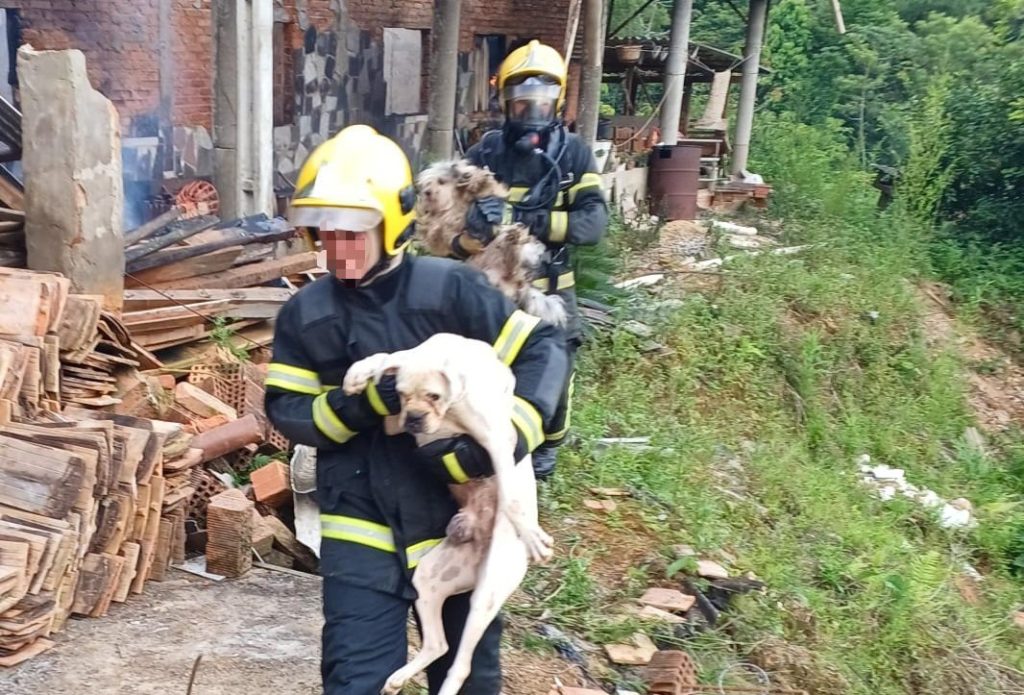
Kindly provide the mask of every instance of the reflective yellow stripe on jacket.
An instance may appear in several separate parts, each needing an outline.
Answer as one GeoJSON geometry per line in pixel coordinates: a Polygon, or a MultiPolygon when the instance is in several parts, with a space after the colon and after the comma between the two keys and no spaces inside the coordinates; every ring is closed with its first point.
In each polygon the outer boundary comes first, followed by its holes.
{"type": "MultiPolygon", "coordinates": [[[[558,276],[557,282],[554,291],[561,291],[575,286],[575,277],[573,271],[569,271],[558,276]]],[[[550,281],[546,278],[542,278],[532,282],[533,286],[546,291],[553,291],[549,289],[550,281]]]]}
{"type": "Polygon", "coordinates": [[[271,363],[268,367],[267,377],[265,383],[268,387],[272,386],[285,390],[308,395],[318,395],[321,391],[321,384],[319,376],[316,372],[281,363],[271,363]]]}
{"type": "Polygon", "coordinates": [[[568,189],[568,202],[570,206],[573,205],[578,194],[583,190],[596,187],[600,189],[602,185],[601,177],[597,174],[588,172],[583,174],[579,182],[568,189]]]}
{"type": "Polygon", "coordinates": [[[514,424],[524,436],[528,448],[531,452],[544,441],[543,423],[540,413],[528,402],[516,395],[514,403],[512,419],[514,424]]]}
{"type": "Polygon", "coordinates": [[[515,360],[530,334],[540,321],[540,319],[520,310],[515,310],[503,327],[493,345],[498,356],[505,365],[510,366],[515,360]]]}
{"type": "MultiPolygon", "coordinates": [[[[321,534],[323,538],[355,543],[386,552],[397,552],[393,534],[390,528],[385,525],[354,517],[335,515],[321,514],[321,534]]],[[[411,570],[419,564],[429,551],[441,543],[444,539],[429,539],[412,545],[406,548],[407,565],[411,570]]]]}
{"type": "Polygon", "coordinates": [[[328,392],[323,392],[313,400],[312,415],[313,421],[318,430],[326,437],[339,444],[344,443],[355,436],[356,432],[349,428],[338,416],[328,402],[328,392]]]}

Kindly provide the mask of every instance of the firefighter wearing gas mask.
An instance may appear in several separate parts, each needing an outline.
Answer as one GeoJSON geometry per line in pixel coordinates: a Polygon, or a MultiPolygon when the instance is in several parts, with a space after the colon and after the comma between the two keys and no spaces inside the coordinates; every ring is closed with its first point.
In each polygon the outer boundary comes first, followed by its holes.
{"type": "MultiPolygon", "coordinates": [[[[532,40],[529,44],[511,52],[502,63],[497,74],[497,87],[505,121],[501,130],[488,132],[465,156],[474,165],[488,167],[510,190],[509,202],[496,198],[484,198],[469,209],[466,233],[479,243],[454,244],[456,255],[464,248],[477,248],[493,239],[496,225],[509,220],[523,223],[548,247],[540,278],[535,284],[549,294],[560,294],[568,309],[567,346],[571,369],[582,335],[570,248],[579,245],[597,245],[607,229],[608,211],[593,153],[583,140],[566,130],[560,117],[566,93],[567,67],[561,55],[551,47],[532,40]]],[[[569,429],[573,379],[571,375],[564,386],[560,406],[544,443],[533,455],[537,478],[548,477],[554,469],[556,449],[563,441],[569,429]]]]}
{"type": "MultiPolygon", "coordinates": [[[[361,394],[347,396],[339,386],[350,365],[373,354],[411,349],[438,332],[452,333],[489,342],[516,377],[513,423],[518,434],[517,460],[540,445],[556,411],[568,368],[562,332],[518,310],[476,270],[454,260],[406,255],[414,224],[415,191],[409,162],[397,144],[364,125],[350,126],[314,150],[299,172],[289,215],[293,224],[310,232],[322,245],[329,273],[296,293],[281,309],[276,320],[272,359],[267,372],[265,410],[272,424],[293,443],[317,448],[316,498],[321,512],[320,572],[323,577],[322,681],[324,695],[377,695],[390,675],[407,661],[407,619],[415,594],[410,578],[421,558],[440,542],[457,507],[447,485],[494,473],[487,453],[467,435],[419,447],[409,434],[387,435],[383,420],[401,409],[393,375],[384,377],[361,394]]],[[[464,695],[500,695],[500,617],[487,628],[474,654],[471,676],[461,691],[464,695]]],[[[426,669],[430,694],[438,692],[453,658],[469,608],[468,593],[448,599],[442,615],[450,651],[426,669]]]]}

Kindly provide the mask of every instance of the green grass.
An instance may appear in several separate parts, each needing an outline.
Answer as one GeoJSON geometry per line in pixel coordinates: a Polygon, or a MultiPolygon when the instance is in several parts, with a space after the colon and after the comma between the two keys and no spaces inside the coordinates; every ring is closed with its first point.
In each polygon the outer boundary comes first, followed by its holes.
{"type": "MultiPolygon", "coordinates": [[[[799,186],[778,206],[788,243],[812,243],[816,246],[797,257],[764,256],[732,264],[719,290],[710,295],[680,292],[681,305],[669,314],[654,308],[658,298],[621,300],[623,315],[648,322],[671,355],[643,353],[638,339],[624,332],[600,335],[583,349],[574,407],[574,443],[562,450],[559,471],[544,495],[546,525],[578,515],[587,486],[630,486],[645,496],[626,503],[660,539],[665,556],[673,543],[687,543],[711,558],[722,549],[735,558],[734,572],[752,571],[769,586],[764,594],[750,594],[735,602],[725,627],[687,641],[662,633],[663,643],[682,644],[700,659],[703,678],[714,680],[722,669],[741,661],[760,663],[781,682],[816,693],[872,695],[1024,692],[1024,641],[1008,617],[1020,603],[1024,565],[1024,442],[1013,434],[991,443],[994,454],[983,458],[963,444],[963,431],[972,424],[960,356],[928,349],[911,281],[927,271],[927,239],[894,218],[877,216],[863,179],[834,177],[827,190],[800,199],[799,186]],[[963,496],[973,501],[979,526],[969,530],[945,531],[930,514],[904,499],[881,503],[861,485],[855,458],[863,454],[906,471],[908,479],[949,499],[963,496]],[[954,584],[965,561],[986,573],[978,605],[967,604],[954,584]],[[656,453],[615,449],[598,453],[591,442],[610,436],[649,436],[656,453]]],[[[580,534],[573,543],[560,545],[554,566],[531,571],[524,589],[535,600],[522,610],[600,644],[629,634],[637,627],[609,616],[610,601],[642,592],[650,578],[639,567],[622,589],[610,591],[594,578],[593,568],[609,550],[609,540],[580,534]]],[[[803,173],[800,180],[820,186],[818,178],[803,173]]]]}

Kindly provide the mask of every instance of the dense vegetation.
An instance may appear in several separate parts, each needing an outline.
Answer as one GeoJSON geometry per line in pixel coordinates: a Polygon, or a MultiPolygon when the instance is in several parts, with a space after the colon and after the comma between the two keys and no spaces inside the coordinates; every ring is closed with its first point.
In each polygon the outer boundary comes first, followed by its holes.
{"type": "MultiPolygon", "coordinates": [[[[771,3],[764,58],[774,72],[762,84],[758,116],[765,134],[773,123],[809,125],[814,137],[838,137],[860,170],[874,174],[875,164],[895,168],[907,203],[932,233],[928,248],[930,264],[955,288],[958,298],[1014,330],[1024,327],[1024,46],[1024,0],[842,0],[847,34],[838,34],[830,0],[779,0],[771,3]]],[[[740,52],[743,44],[743,24],[735,9],[746,4],[716,0],[696,0],[692,39],[740,52]]],[[[629,23],[619,34],[667,35],[671,1],[659,0],[629,23]]],[[[615,28],[643,4],[642,0],[615,0],[611,25],[615,28]]]]}
{"type": "MultiPolygon", "coordinates": [[[[559,475],[543,490],[545,525],[556,530],[561,550],[553,566],[530,573],[519,613],[599,644],[624,638],[638,628],[611,609],[617,602],[693,570],[671,550],[679,543],[765,581],[768,590],[737,599],[721,625],[707,631],[646,627],[662,646],[679,644],[698,656],[704,681],[714,682],[739,664],[758,664],[778,683],[826,695],[986,695],[1024,693],[1024,634],[1012,621],[1024,584],[1024,443],[1019,424],[988,436],[984,451],[971,443],[970,380],[996,367],[972,362],[953,340],[930,334],[916,283],[938,275],[952,283],[967,330],[982,324],[1011,339],[1024,305],[1024,60],[1021,37],[1024,2],[842,0],[848,34],[837,34],[829,0],[773,1],[766,49],[773,73],[763,85],[751,166],[776,187],[769,215],[750,221],[777,233],[783,243],[813,245],[797,257],[760,256],[728,265],[722,277],[696,291],[673,280],[667,289],[613,297],[622,317],[644,321],[653,331],[644,339],[622,329],[597,335],[582,352],[573,442],[562,452],[559,475]],[[905,470],[908,479],[949,499],[962,496],[972,501],[977,524],[967,529],[943,529],[936,515],[901,497],[883,503],[862,485],[856,461],[863,455],[905,470]],[[580,509],[592,485],[627,487],[634,495],[608,515],[580,509]],[[896,202],[879,211],[875,164],[899,170],[896,202]],[[650,437],[650,448],[601,447],[599,437],[650,437]],[[661,561],[635,561],[653,547],[661,561]],[[650,352],[650,339],[668,348],[650,352]]],[[[742,25],[729,3],[698,0],[693,39],[735,50],[742,46],[742,25]]],[[[649,238],[615,223],[605,255],[622,263],[645,251],[649,238]]],[[[623,33],[665,30],[667,1],[644,12],[623,33]]],[[[529,648],[551,651],[556,647],[531,632],[514,637],[529,648]]],[[[616,0],[613,27],[639,6],[638,0],[616,0]]],[[[602,674],[605,684],[633,685],[626,670],[602,674]]]]}

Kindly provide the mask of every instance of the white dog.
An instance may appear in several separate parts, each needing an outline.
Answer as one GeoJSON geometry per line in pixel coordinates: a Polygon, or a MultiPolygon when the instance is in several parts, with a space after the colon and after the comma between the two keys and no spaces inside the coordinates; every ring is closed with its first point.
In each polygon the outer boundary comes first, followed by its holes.
{"type": "Polygon", "coordinates": [[[492,346],[484,342],[444,333],[433,336],[414,349],[387,354],[381,352],[352,364],[342,384],[346,394],[362,393],[369,381],[394,372],[402,410],[385,425],[390,432],[403,431],[415,435],[418,445],[463,434],[471,435],[490,455],[495,476],[449,486],[460,506],[444,541],[425,556],[414,573],[413,583],[419,595],[415,606],[422,625],[423,645],[416,657],[390,677],[382,693],[396,695],[409,680],[448,651],[442,623],[442,606],[448,597],[472,590],[471,607],[456,656],[439,695],[456,695],[470,673],[472,655],[485,630],[523,579],[530,561],[543,563],[552,556],[552,539],[539,527],[534,473],[529,455],[517,464],[513,457],[517,438],[512,419],[515,378],[510,369],[499,360],[492,346]]]}

